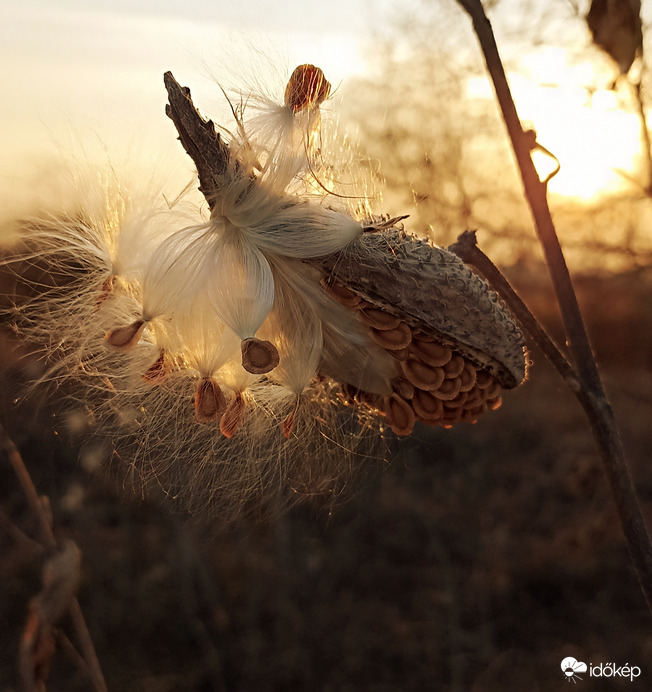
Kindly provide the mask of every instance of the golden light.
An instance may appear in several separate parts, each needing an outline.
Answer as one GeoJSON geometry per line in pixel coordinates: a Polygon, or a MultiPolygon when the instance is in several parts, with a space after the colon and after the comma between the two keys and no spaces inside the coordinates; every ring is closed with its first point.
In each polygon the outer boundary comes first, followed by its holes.
{"type": "Polygon", "coordinates": [[[516,101],[522,113],[535,127],[538,142],[555,155],[561,166],[559,173],[549,182],[549,189],[551,193],[588,201],[605,194],[618,192],[628,186],[627,176],[634,178],[636,174],[636,160],[640,150],[638,118],[635,114],[621,110],[616,102],[615,94],[608,92],[598,92],[590,99],[587,94],[562,88],[541,89],[532,85],[520,84],[514,89],[516,101]]]}
{"type": "MultiPolygon", "coordinates": [[[[629,180],[637,178],[637,167],[641,149],[639,121],[626,88],[611,89],[594,87],[598,82],[608,83],[604,75],[596,74],[596,69],[590,58],[580,63],[569,64],[563,50],[547,48],[522,60],[519,72],[510,74],[509,81],[519,114],[524,124],[536,131],[537,141],[557,158],[561,167],[549,184],[550,193],[579,201],[592,201],[603,195],[616,193],[631,186],[629,180]]],[[[541,177],[545,178],[555,167],[555,161],[541,152],[534,152],[533,159],[541,177]]],[[[487,96],[486,89],[475,83],[470,85],[469,92],[471,96],[487,96]]]]}

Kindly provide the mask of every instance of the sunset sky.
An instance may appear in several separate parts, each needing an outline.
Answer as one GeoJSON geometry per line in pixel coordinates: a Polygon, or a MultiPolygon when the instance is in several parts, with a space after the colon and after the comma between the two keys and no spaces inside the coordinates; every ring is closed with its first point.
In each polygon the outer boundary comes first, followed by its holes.
{"type": "MultiPolygon", "coordinates": [[[[79,146],[104,148],[128,157],[134,149],[157,163],[170,157],[178,164],[182,159],[171,124],[164,115],[165,93],[162,83],[162,72],[171,69],[180,82],[191,87],[195,101],[208,116],[228,121],[228,112],[215,81],[232,88],[244,74],[251,84],[271,84],[278,90],[295,64],[312,62],[322,67],[335,87],[345,83],[368,70],[370,49],[374,36],[419,5],[417,0],[331,0],[324,2],[241,0],[237,2],[162,0],[0,0],[0,83],[4,92],[0,107],[0,126],[4,135],[0,155],[0,177],[7,189],[23,171],[51,156],[79,146]]],[[[613,188],[620,181],[613,168],[630,168],[638,146],[636,117],[622,112],[615,95],[600,94],[589,103],[581,83],[593,78],[587,65],[570,67],[560,49],[525,57],[520,75],[510,75],[521,116],[533,122],[542,140],[562,161],[562,173],[551,190],[578,197],[590,197],[594,191],[613,188]],[[610,132],[599,152],[593,144],[602,132],[610,132]],[[563,82],[559,88],[541,88],[541,82],[563,82]]],[[[478,98],[494,98],[487,82],[469,85],[469,94],[478,98]]],[[[441,0],[441,7],[454,5],[453,0],[441,0]]],[[[519,0],[506,0],[516,6],[519,0]]]]}

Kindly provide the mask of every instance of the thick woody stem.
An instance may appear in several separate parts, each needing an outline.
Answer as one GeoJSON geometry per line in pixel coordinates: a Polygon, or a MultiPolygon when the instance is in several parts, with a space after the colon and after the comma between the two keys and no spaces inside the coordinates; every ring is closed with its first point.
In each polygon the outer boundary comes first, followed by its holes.
{"type": "Polygon", "coordinates": [[[471,18],[485,58],[487,69],[491,77],[502,114],[512,144],[528,202],[557,297],[579,386],[574,392],[586,412],[608,478],[623,530],[648,608],[652,611],[652,548],[627,465],[615,419],[601,380],[561,247],[559,243],[547,200],[547,185],[539,179],[531,157],[530,142],[521,125],[506,77],[490,23],[479,0],[457,0],[471,18]]]}

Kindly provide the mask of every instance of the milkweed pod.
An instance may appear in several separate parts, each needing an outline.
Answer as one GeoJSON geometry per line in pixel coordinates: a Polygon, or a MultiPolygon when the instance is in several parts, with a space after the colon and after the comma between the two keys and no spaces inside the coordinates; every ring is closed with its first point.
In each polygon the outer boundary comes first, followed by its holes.
{"type": "Polygon", "coordinates": [[[139,319],[126,326],[110,329],[105,335],[105,341],[118,350],[126,352],[132,350],[136,345],[140,339],[147,322],[143,319],[139,319]]]}
{"type": "Polygon", "coordinates": [[[196,421],[203,424],[217,420],[224,412],[226,408],[226,401],[223,393],[218,383],[213,378],[202,378],[198,384],[196,389],[194,403],[196,421]]]}
{"type": "Polygon", "coordinates": [[[242,365],[245,370],[253,374],[264,374],[269,372],[279,365],[279,355],[277,349],[271,342],[262,340],[255,337],[252,337],[241,341],[242,361],[242,365]]]}
{"type": "MultiPolygon", "coordinates": [[[[527,372],[523,334],[509,310],[487,283],[468,267],[452,252],[398,230],[389,229],[376,233],[366,233],[338,253],[322,259],[319,264],[326,276],[357,294],[377,307],[386,308],[412,327],[427,334],[440,335],[439,340],[451,345],[453,350],[497,378],[503,388],[513,388],[522,382],[527,372]]],[[[442,348],[426,346],[426,340],[416,337],[410,346],[411,353],[430,365],[441,364],[434,358],[442,348]]],[[[447,362],[453,356],[442,352],[447,362]]]]}
{"type": "Polygon", "coordinates": [[[330,95],[331,84],[326,80],[324,73],[320,68],[310,64],[303,64],[295,68],[287,84],[285,92],[285,105],[297,113],[305,109],[318,108],[330,95]]]}

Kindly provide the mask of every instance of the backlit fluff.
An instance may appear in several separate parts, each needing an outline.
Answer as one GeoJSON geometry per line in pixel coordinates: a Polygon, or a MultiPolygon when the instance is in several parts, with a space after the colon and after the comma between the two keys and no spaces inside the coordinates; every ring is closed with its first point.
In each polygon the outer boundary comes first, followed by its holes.
{"type": "MultiPolygon", "coordinates": [[[[368,429],[380,432],[385,422],[396,434],[408,435],[417,421],[446,426],[470,420],[500,405],[500,385],[491,372],[496,360],[482,355],[476,343],[458,345],[454,334],[439,333],[423,310],[410,315],[409,304],[389,304],[383,290],[400,284],[391,278],[403,256],[411,259],[407,292],[417,290],[421,259],[434,249],[421,246],[413,259],[414,242],[396,231],[376,248],[363,240],[374,232],[374,219],[351,214],[360,201],[334,193],[342,162],[326,159],[320,107],[331,90],[319,68],[304,64],[293,73],[281,104],[260,103],[251,120],[239,112],[229,160],[212,196],[210,218],[192,204],[115,204],[129,198],[126,190],[105,189],[105,213],[35,216],[22,220],[22,241],[6,258],[5,267],[12,270],[20,287],[8,315],[18,335],[43,353],[44,369],[38,384],[57,383],[76,401],[75,429],[82,419],[93,433],[91,454],[125,464],[134,483],[158,487],[191,510],[214,508],[227,517],[298,494],[334,494],[346,485],[356,455],[370,451],[368,429]],[[338,270],[340,259],[368,267],[355,286],[338,270]]],[[[510,353],[523,356],[516,328],[510,330],[510,353]]],[[[448,269],[451,262],[444,250],[432,257],[448,269]]],[[[502,310],[491,297],[490,311],[502,310]]]]}

